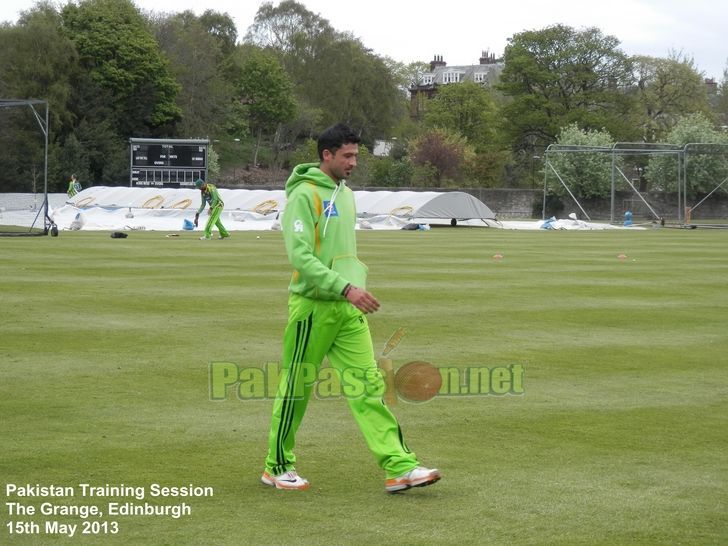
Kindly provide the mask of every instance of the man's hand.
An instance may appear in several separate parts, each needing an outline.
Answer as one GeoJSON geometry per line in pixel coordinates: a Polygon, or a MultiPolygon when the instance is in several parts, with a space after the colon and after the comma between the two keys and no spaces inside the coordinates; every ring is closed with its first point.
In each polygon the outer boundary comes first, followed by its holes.
{"type": "Polygon", "coordinates": [[[199,214],[197,213],[196,212],[194,219],[194,226],[197,227],[198,227],[199,214]]]}
{"type": "Polygon", "coordinates": [[[351,286],[345,296],[350,303],[365,314],[374,312],[379,309],[380,305],[377,299],[370,293],[364,289],[353,286],[351,286]]]}

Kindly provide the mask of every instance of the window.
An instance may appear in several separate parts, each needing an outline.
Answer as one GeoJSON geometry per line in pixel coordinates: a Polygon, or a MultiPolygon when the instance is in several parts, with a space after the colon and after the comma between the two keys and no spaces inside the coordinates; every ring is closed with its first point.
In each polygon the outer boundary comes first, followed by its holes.
{"type": "Polygon", "coordinates": [[[479,83],[487,83],[488,79],[487,77],[487,73],[483,72],[476,72],[474,75],[474,82],[479,83]]]}
{"type": "Polygon", "coordinates": [[[433,83],[434,75],[432,74],[426,74],[422,76],[422,81],[421,85],[430,85],[433,83]]]}
{"type": "Polygon", "coordinates": [[[457,72],[447,72],[443,73],[443,84],[454,83],[459,83],[461,78],[461,73],[457,72]]]}

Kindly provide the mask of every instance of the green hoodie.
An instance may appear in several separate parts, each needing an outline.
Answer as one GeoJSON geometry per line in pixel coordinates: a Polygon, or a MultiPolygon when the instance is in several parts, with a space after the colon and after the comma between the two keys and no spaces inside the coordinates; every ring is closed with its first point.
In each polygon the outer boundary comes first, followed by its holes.
{"type": "Polygon", "coordinates": [[[320,169],[318,163],[307,163],[296,166],[286,184],[287,203],[282,218],[282,228],[287,255],[294,270],[289,287],[290,292],[314,299],[333,300],[346,299],[341,294],[348,283],[365,289],[367,267],[356,258],[356,238],[355,234],[356,216],[354,193],[342,180],[338,185],[320,169]]]}

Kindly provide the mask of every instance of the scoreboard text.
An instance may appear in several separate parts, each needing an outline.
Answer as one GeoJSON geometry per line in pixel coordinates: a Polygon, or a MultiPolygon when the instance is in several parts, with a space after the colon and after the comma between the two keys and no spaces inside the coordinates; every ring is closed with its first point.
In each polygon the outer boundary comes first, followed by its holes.
{"type": "Polygon", "coordinates": [[[131,185],[139,187],[194,187],[194,181],[199,178],[206,179],[208,141],[155,140],[147,139],[130,139],[131,151],[131,185]]]}

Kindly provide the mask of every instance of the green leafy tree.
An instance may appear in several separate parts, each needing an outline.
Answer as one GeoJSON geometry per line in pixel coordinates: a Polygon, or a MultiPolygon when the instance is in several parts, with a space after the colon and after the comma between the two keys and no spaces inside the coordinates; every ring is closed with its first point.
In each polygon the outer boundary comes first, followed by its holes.
{"type": "Polygon", "coordinates": [[[409,160],[397,160],[390,156],[383,158],[375,158],[370,165],[370,174],[369,185],[376,186],[406,187],[411,185],[414,172],[414,166],[409,160]]]}
{"type": "Polygon", "coordinates": [[[338,121],[347,123],[360,133],[366,142],[372,143],[374,139],[388,134],[406,110],[406,97],[398,90],[396,81],[385,60],[373,54],[352,36],[336,32],[327,20],[309,11],[302,4],[288,0],[275,7],[269,3],[262,4],[246,36],[247,42],[276,52],[293,83],[298,102],[307,104],[321,113],[319,130],[338,121]]]}
{"type": "Polygon", "coordinates": [[[370,184],[376,186],[389,186],[389,174],[394,162],[389,156],[384,158],[376,158],[370,167],[370,184]]]}
{"type": "MultiPolygon", "coordinates": [[[[296,56],[307,53],[314,54],[314,48],[319,37],[326,35],[333,39],[335,31],[326,20],[308,10],[304,5],[292,0],[284,0],[275,7],[272,2],[265,2],[261,4],[256,14],[254,22],[249,28],[245,38],[246,42],[251,43],[263,48],[269,48],[282,53],[287,61],[295,61],[296,56]]],[[[287,65],[286,69],[291,69],[292,65],[287,65]]]]}
{"type": "Polygon", "coordinates": [[[317,140],[313,138],[307,138],[298,146],[291,156],[291,161],[293,165],[308,163],[319,162],[317,143],[317,140]]]}
{"type": "Polygon", "coordinates": [[[112,100],[114,121],[116,132],[123,137],[138,135],[147,136],[161,132],[180,117],[181,112],[175,101],[179,86],[170,73],[168,63],[160,51],[156,41],[150,32],[142,15],[130,0],[84,0],[78,4],[67,4],[62,11],[65,30],[78,51],[82,68],[88,72],[90,83],[112,100]]]}
{"type": "Polygon", "coordinates": [[[387,65],[399,89],[408,97],[411,88],[421,83],[423,75],[430,72],[429,64],[424,62],[414,62],[406,64],[399,62],[385,56],[384,61],[387,65]]]}
{"type": "MultiPolygon", "coordinates": [[[[59,167],[54,151],[61,147],[66,136],[73,128],[75,117],[70,107],[74,84],[79,72],[78,56],[72,43],[63,35],[61,15],[50,3],[39,2],[33,9],[23,12],[16,25],[0,24],[0,96],[4,98],[41,99],[49,102],[49,188],[54,191],[56,182],[62,186],[63,180],[56,179],[59,167]]],[[[0,172],[0,187],[7,191],[32,191],[41,189],[45,160],[43,134],[29,106],[6,109],[0,113],[0,147],[3,151],[3,168],[0,172]]],[[[35,107],[43,120],[46,109],[42,106],[35,107]]],[[[70,176],[66,171],[61,177],[70,176]]]]}
{"type": "Polygon", "coordinates": [[[476,83],[466,82],[455,85],[441,86],[435,96],[427,102],[425,113],[425,121],[428,126],[446,129],[459,133],[468,139],[469,143],[475,146],[493,143],[495,138],[496,106],[488,89],[476,83]]]}
{"type": "Polygon", "coordinates": [[[289,161],[291,161],[291,152],[295,147],[296,142],[299,137],[311,138],[317,133],[316,128],[321,125],[322,111],[318,108],[310,106],[307,102],[299,100],[297,106],[297,110],[296,117],[290,122],[281,124],[277,132],[279,147],[289,161]]]}
{"type": "Polygon", "coordinates": [[[640,138],[646,142],[661,142],[679,119],[686,115],[699,112],[708,115],[710,110],[706,88],[701,75],[694,66],[693,60],[677,57],[668,59],[644,57],[634,57],[633,61],[636,84],[636,94],[638,111],[636,123],[640,128],[640,138]]]}
{"type": "Polygon", "coordinates": [[[517,149],[542,149],[555,141],[562,128],[576,122],[583,128],[598,130],[604,128],[621,140],[631,140],[634,132],[630,125],[629,114],[633,111],[632,101],[624,91],[632,85],[631,66],[628,57],[618,48],[619,42],[615,37],[603,35],[599,29],[591,28],[579,31],[565,25],[556,25],[537,31],[525,31],[510,38],[504,54],[505,65],[498,88],[510,99],[502,108],[502,130],[507,139],[517,149]]]}
{"type": "Polygon", "coordinates": [[[357,167],[352,172],[347,182],[351,186],[363,187],[369,184],[371,175],[371,167],[376,158],[371,153],[367,146],[360,144],[359,147],[359,154],[357,158],[357,167]]]}
{"type": "Polygon", "coordinates": [[[59,14],[50,2],[39,2],[34,9],[23,12],[16,25],[0,26],[0,96],[11,98],[34,98],[46,100],[50,103],[51,128],[57,132],[68,131],[75,118],[68,108],[75,80],[79,72],[78,56],[72,43],[62,32],[63,23],[59,14]]]}
{"type": "Polygon", "coordinates": [[[187,137],[205,137],[220,132],[227,124],[231,111],[230,107],[233,87],[226,77],[230,74],[229,56],[235,50],[229,45],[235,36],[234,26],[228,17],[208,10],[199,18],[189,11],[157,19],[152,21],[156,37],[161,49],[169,60],[171,72],[181,87],[176,100],[181,112],[181,119],[176,125],[177,134],[187,137]]]}
{"type": "MultiPolygon", "coordinates": [[[[563,150],[571,150],[563,153],[549,153],[548,160],[555,170],[577,199],[603,198],[609,195],[611,188],[611,176],[612,158],[610,154],[603,151],[612,148],[614,141],[607,131],[580,129],[577,124],[573,123],[562,130],[557,139],[557,144],[561,145],[563,150]]],[[[547,175],[550,182],[549,189],[551,193],[569,199],[568,192],[555,176],[552,171],[548,168],[547,175]]]]}
{"type": "Polygon", "coordinates": [[[208,176],[212,179],[216,179],[219,175],[221,171],[219,160],[219,155],[211,143],[208,148],[208,162],[207,166],[208,176]]]}
{"type": "Polygon", "coordinates": [[[362,135],[363,140],[371,145],[376,136],[388,135],[399,115],[403,115],[407,108],[404,96],[398,91],[396,82],[383,59],[367,51],[357,39],[341,39],[331,44],[313,74],[325,74],[325,78],[309,78],[308,87],[311,93],[310,98],[319,104],[324,114],[324,124],[329,125],[342,121],[357,129],[362,135]]]}
{"type": "MultiPolygon", "coordinates": [[[[666,138],[666,142],[681,147],[691,144],[687,149],[686,168],[686,176],[688,181],[687,194],[692,198],[710,192],[728,176],[728,134],[716,128],[702,112],[685,116],[678,120],[666,138]]],[[[675,155],[659,155],[651,158],[648,164],[647,175],[653,188],[666,191],[677,191],[677,161],[675,155]]]]}
{"type": "Polygon", "coordinates": [[[66,137],[62,147],[56,143],[49,152],[54,161],[49,161],[49,187],[53,181],[53,190],[66,192],[68,180],[71,174],[76,174],[79,182],[84,188],[92,185],[93,181],[90,170],[90,164],[86,149],[76,136],[74,132],[66,137]]]}
{"type": "Polygon", "coordinates": [[[253,165],[257,164],[258,153],[264,135],[272,135],[280,124],[293,120],[296,112],[296,104],[292,91],[292,85],[282,67],[274,56],[262,51],[252,51],[242,66],[240,77],[237,83],[238,101],[249,122],[249,126],[256,139],[253,156],[253,165]]]}
{"type": "Polygon", "coordinates": [[[82,145],[89,162],[90,182],[111,185],[129,182],[128,137],[120,133],[116,121],[112,91],[100,87],[91,77],[88,72],[84,72],[79,77],[74,90],[74,110],[78,112],[78,119],[73,129],[73,133],[82,145]],[[126,154],[126,161],[122,162],[115,159],[118,153],[126,154]]]}
{"type": "MultiPolygon", "coordinates": [[[[512,153],[508,150],[494,145],[478,149],[470,161],[466,164],[464,172],[465,178],[464,182],[469,186],[476,187],[497,187],[502,185],[507,169],[511,163],[512,153]]],[[[529,182],[525,182],[521,185],[527,185],[529,182]]]]}
{"type": "Polygon", "coordinates": [[[414,175],[414,167],[412,163],[408,161],[398,160],[394,160],[390,169],[387,180],[390,186],[403,187],[411,186],[414,175]]]}
{"type": "MultiPolygon", "coordinates": [[[[42,188],[42,175],[44,168],[44,137],[30,107],[26,106],[0,108],[0,149],[2,149],[2,169],[0,169],[0,191],[27,192],[36,191],[42,188]],[[38,180],[41,176],[40,187],[38,180]]],[[[45,111],[44,106],[36,106],[36,110],[43,116],[45,111]]]]}
{"type": "Polygon", "coordinates": [[[441,86],[436,96],[427,101],[424,118],[426,126],[442,128],[463,135],[476,153],[475,159],[464,172],[469,179],[468,184],[478,186],[493,186],[498,184],[503,175],[504,169],[510,155],[498,142],[497,121],[498,112],[491,90],[476,83],[467,82],[462,84],[441,86]]]}
{"type": "Polygon", "coordinates": [[[236,46],[238,34],[234,21],[228,13],[222,13],[208,9],[200,16],[199,20],[206,30],[209,35],[214,37],[217,41],[218,47],[225,58],[229,57],[234,51],[236,46]]]}

